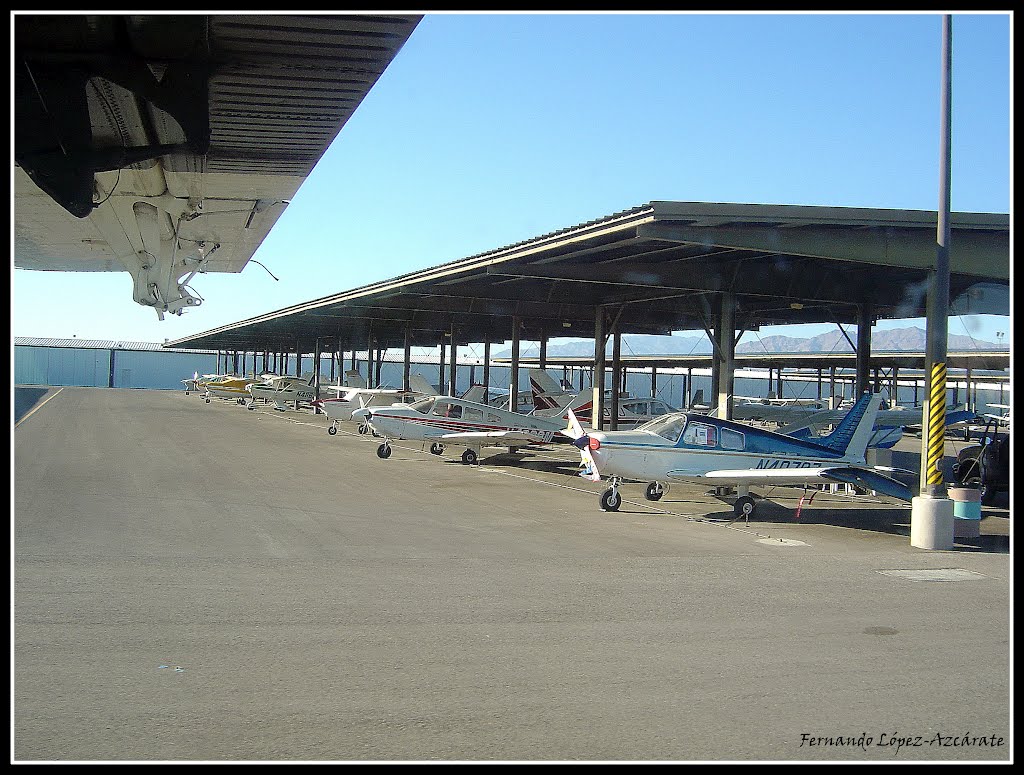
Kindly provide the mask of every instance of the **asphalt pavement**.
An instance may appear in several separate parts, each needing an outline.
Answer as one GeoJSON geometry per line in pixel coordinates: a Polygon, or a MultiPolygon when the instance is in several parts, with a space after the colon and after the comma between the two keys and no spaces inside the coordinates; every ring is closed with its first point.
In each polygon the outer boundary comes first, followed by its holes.
{"type": "Polygon", "coordinates": [[[484,454],[480,465],[464,466],[455,447],[436,457],[416,443],[397,442],[389,460],[376,457],[377,440],[346,424],[332,437],[323,415],[242,406],[173,391],[67,388],[30,397],[14,433],[12,762],[698,761],[1011,762],[1010,504],[984,509],[980,538],[959,540],[951,551],[922,550],[909,545],[910,508],[887,499],[822,492],[801,506],[801,491],[776,488],[751,522],[734,521],[730,504],[697,487],[675,486],[659,503],[644,501],[642,485],[625,485],[620,512],[599,510],[600,485],[579,479],[571,447],[484,454]]]}

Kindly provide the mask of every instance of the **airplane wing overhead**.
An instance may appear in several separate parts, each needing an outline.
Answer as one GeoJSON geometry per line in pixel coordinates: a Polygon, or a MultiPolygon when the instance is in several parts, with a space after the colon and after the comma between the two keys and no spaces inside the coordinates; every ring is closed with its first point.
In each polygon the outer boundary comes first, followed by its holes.
{"type": "Polygon", "coordinates": [[[241,272],[284,211],[291,198],[419,23],[420,15],[41,15],[13,14],[15,268],[56,271],[130,271],[135,302],[175,315],[203,301],[187,287],[196,272],[241,272]]]}

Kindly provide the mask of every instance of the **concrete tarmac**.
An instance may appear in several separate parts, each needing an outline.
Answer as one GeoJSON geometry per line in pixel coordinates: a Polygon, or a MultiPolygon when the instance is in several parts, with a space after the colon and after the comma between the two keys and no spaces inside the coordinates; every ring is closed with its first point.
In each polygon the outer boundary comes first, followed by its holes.
{"type": "Polygon", "coordinates": [[[330,437],[324,416],[242,406],[170,391],[64,388],[34,402],[14,431],[12,762],[376,761],[881,761],[1011,761],[1009,509],[985,507],[981,538],[959,540],[951,552],[909,546],[910,508],[885,499],[820,493],[795,516],[801,492],[777,488],[751,523],[733,522],[731,506],[699,488],[676,486],[657,504],[643,500],[641,485],[626,485],[620,512],[599,510],[600,485],[579,479],[571,448],[482,456],[482,465],[463,466],[457,448],[435,457],[415,443],[398,442],[388,461],[375,456],[378,441],[347,424],[330,437]]]}

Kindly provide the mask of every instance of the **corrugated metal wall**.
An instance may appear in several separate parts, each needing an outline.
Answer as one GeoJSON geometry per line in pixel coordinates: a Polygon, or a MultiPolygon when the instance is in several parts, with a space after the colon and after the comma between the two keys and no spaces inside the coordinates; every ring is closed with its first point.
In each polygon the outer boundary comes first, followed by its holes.
{"type": "Polygon", "coordinates": [[[216,371],[216,354],[186,353],[163,351],[145,351],[51,347],[15,345],[14,383],[19,385],[81,386],[111,387],[111,354],[113,353],[113,387],[160,389],[183,389],[182,380],[192,376],[194,372],[209,373],[216,371]]]}

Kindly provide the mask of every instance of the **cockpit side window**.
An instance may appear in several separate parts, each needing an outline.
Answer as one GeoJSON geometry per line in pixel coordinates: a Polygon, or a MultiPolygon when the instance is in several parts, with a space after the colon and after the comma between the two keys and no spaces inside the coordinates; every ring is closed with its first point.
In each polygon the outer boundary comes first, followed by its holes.
{"type": "Polygon", "coordinates": [[[720,445],[722,449],[742,451],[745,445],[745,435],[741,432],[726,428],[722,428],[721,431],[720,445]]]}
{"type": "Polygon", "coordinates": [[[718,430],[717,426],[699,422],[693,422],[687,427],[683,437],[684,443],[695,446],[710,447],[715,447],[718,443],[718,430]]]}

